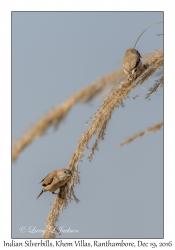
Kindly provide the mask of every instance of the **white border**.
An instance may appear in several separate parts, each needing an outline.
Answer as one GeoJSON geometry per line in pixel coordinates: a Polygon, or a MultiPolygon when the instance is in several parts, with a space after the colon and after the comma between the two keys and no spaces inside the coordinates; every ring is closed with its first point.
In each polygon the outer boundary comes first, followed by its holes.
{"type": "MultiPolygon", "coordinates": [[[[174,178],[175,168],[175,148],[174,144],[175,113],[174,100],[175,92],[174,73],[175,69],[174,58],[171,57],[175,55],[174,45],[175,47],[174,30],[175,23],[174,16],[174,6],[173,1],[167,1],[167,5],[159,1],[146,1],[146,2],[131,0],[120,2],[122,1],[99,1],[95,0],[83,1],[75,1],[71,0],[67,1],[49,0],[51,1],[39,0],[17,0],[9,0],[5,1],[1,0],[0,3],[0,72],[0,115],[1,119],[0,126],[0,141],[1,155],[0,159],[1,193],[1,225],[0,230],[1,240],[1,244],[3,244],[2,240],[11,241],[11,189],[10,185],[11,167],[10,151],[11,147],[11,138],[10,134],[11,128],[11,11],[151,11],[164,11],[165,25],[165,75],[164,116],[165,121],[164,132],[164,157],[165,161],[164,202],[164,240],[143,240],[143,242],[167,242],[172,241],[175,245],[175,205],[174,198],[175,182],[174,178]]],[[[137,240],[124,240],[124,242],[137,242],[137,240]]],[[[14,240],[17,242],[23,242],[26,240],[14,240]]],[[[110,240],[113,242],[118,242],[121,240],[110,240]]],[[[70,242],[70,240],[64,240],[64,242],[70,242]]],[[[40,242],[40,240],[33,240],[36,242],[40,242]]],[[[104,243],[105,240],[98,240],[104,243]]],[[[145,249],[153,249],[148,247],[145,249]]]]}

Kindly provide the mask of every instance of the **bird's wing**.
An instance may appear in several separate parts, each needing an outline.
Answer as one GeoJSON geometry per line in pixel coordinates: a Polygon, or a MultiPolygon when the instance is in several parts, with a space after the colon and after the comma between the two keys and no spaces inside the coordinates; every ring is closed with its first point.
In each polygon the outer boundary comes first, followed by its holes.
{"type": "Polygon", "coordinates": [[[51,172],[40,182],[42,182],[42,186],[46,186],[50,185],[53,181],[55,176],[56,176],[56,170],[55,170],[51,172]]]}
{"type": "Polygon", "coordinates": [[[130,72],[131,71],[137,66],[140,60],[140,57],[136,54],[132,53],[131,55],[126,58],[124,58],[123,63],[123,65],[126,71],[130,72]]]}
{"type": "MultiPolygon", "coordinates": [[[[135,62],[135,66],[134,65],[133,69],[136,68],[137,68],[138,65],[140,61],[140,56],[138,55],[136,55],[135,62]]],[[[133,64],[134,64],[134,63],[133,62],[133,64]]]]}

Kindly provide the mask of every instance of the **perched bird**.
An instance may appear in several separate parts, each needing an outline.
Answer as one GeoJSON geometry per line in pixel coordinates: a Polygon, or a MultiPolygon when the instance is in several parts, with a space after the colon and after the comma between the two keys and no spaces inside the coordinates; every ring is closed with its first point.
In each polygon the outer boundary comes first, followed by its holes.
{"type": "Polygon", "coordinates": [[[49,191],[55,194],[54,192],[59,188],[64,185],[67,181],[69,181],[72,175],[72,172],[70,170],[66,169],[63,169],[59,170],[54,170],[47,175],[40,183],[42,182],[42,184],[43,188],[41,192],[38,196],[37,199],[38,199],[40,195],[44,192],[49,191]]]}
{"type": "Polygon", "coordinates": [[[144,67],[145,69],[145,65],[142,64],[141,57],[140,53],[135,49],[133,48],[131,48],[126,51],[122,62],[124,71],[127,75],[128,73],[128,78],[136,79],[137,77],[137,71],[141,71],[144,67]]]}
{"type": "Polygon", "coordinates": [[[135,43],[134,48],[131,48],[126,51],[122,62],[124,71],[127,75],[128,73],[128,80],[132,79],[136,79],[138,71],[142,71],[142,70],[147,68],[148,65],[143,65],[141,59],[140,60],[141,56],[140,54],[135,48],[140,38],[144,33],[147,30],[151,27],[158,24],[162,24],[163,22],[162,20],[161,22],[157,22],[152,24],[148,27],[140,34],[135,43]]]}

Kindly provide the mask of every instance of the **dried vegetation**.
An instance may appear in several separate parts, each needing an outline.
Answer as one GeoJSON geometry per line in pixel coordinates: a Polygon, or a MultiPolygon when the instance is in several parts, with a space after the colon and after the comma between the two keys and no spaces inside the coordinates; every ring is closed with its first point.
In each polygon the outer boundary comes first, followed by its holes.
{"type": "Polygon", "coordinates": [[[113,84],[116,80],[124,79],[124,75],[122,70],[118,70],[120,71],[113,72],[104,77],[102,77],[94,81],[94,83],[70,96],[65,102],[57,107],[53,108],[52,110],[42,117],[20,138],[13,143],[12,152],[12,161],[15,161],[18,157],[21,152],[38,137],[42,136],[47,130],[50,126],[57,128],[64,119],[68,113],[75,104],[79,102],[83,103],[87,103],[90,101],[106,88],[107,85],[113,84]]]}
{"type": "Polygon", "coordinates": [[[146,129],[145,131],[139,132],[134,135],[134,136],[127,138],[124,142],[119,145],[120,148],[122,146],[128,144],[139,137],[140,137],[148,133],[149,132],[155,132],[160,129],[163,125],[163,122],[159,122],[161,123],[158,123],[151,127],[146,129]]]}
{"type": "MultiPolygon", "coordinates": [[[[73,176],[70,182],[65,185],[64,189],[60,190],[64,198],[63,200],[57,196],[54,202],[48,218],[46,222],[46,230],[43,238],[51,238],[55,237],[55,232],[51,231],[50,228],[56,228],[55,224],[61,211],[66,208],[67,204],[73,198],[78,201],[74,193],[74,186],[80,181],[78,173],[78,164],[82,159],[84,150],[88,147],[90,141],[93,136],[95,137],[95,142],[90,149],[89,156],[89,160],[91,160],[95,151],[98,147],[99,142],[104,139],[105,133],[107,126],[112,114],[116,107],[123,106],[123,102],[125,98],[129,95],[130,91],[135,88],[140,84],[141,84],[157,71],[157,69],[163,66],[163,51],[157,51],[151,54],[151,56],[146,63],[147,63],[147,69],[142,72],[140,76],[134,81],[126,81],[118,85],[117,82],[118,89],[114,90],[104,101],[92,118],[92,122],[90,126],[86,132],[82,136],[78,143],[77,147],[69,162],[68,168],[72,170],[73,176]]],[[[120,145],[123,145],[151,131],[157,131],[164,123],[159,123],[143,132],[137,134],[120,145]]],[[[157,90],[163,83],[163,76],[161,81],[159,80],[157,84],[150,90],[151,94],[157,90]]],[[[113,78],[111,74],[110,83],[115,81],[115,85],[117,81],[116,76],[117,73],[113,73],[113,78]]],[[[85,102],[89,101],[93,95],[89,95],[88,98],[86,94],[85,102]]],[[[106,85],[109,84],[109,79],[107,78],[106,82],[106,85]]],[[[99,90],[98,93],[102,90],[99,90]]]]}

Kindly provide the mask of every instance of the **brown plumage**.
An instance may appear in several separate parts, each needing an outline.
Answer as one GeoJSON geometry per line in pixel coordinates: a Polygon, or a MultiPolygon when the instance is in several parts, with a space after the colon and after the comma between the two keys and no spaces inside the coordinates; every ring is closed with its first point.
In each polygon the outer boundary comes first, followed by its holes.
{"type": "Polygon", "coordinates": [[[135,79],[137,76],[136,71],[141,71],[143,68],[142,62],[140,58],[141,58],[141,56],[139,52],[136,49],[132,48],[131,48],[126,51],[122,62],[123,66],[124,72],[130,76],[135,79]]]}
{"type": "Polygon", "coordinates": [[[40,183],[42,182],[42,184],[43,188],[41,192],[38,196],[37,199],[38,199],[40,195],[44,192],[49,191],[53,193],[59,188],[64,185],[67,181],[69,181],[72,175],[72,172],[70,170],[66,169],[62,169],[60,170],[54,170],[47,175],[40,183]]]}

